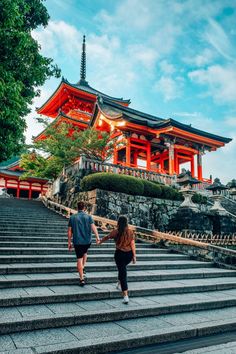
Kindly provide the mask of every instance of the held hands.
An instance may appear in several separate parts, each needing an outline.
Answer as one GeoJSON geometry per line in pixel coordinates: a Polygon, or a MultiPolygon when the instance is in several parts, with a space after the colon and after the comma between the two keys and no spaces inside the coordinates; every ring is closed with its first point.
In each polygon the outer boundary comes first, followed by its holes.
{"type": "Polygon", "coordinates": [[[101,244],[101,241],[98,237],[96,240],[96,244],[99,245],[101,244]]]}
{"type": "Polygon", "coordinates": [[[68,243],[68,250],[71,251],[72,251],[72,247],[73,248],[71,243],[72,242],[68,243]]]}
{"type": "Polygon", "coordinates": [[[136,256],[133,256],[132,263],[135,264],[136,264],[136,256]]]}

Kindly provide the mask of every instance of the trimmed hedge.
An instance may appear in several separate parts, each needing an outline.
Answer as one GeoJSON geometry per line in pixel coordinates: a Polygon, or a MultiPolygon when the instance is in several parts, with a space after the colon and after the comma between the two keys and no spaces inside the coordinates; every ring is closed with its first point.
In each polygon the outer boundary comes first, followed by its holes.
{"type": "Polygon", "coordinates": [[[80,185],[83,191],[87,191],[92,190],[97,188],[100,189],[112,191],[129,194],[136,195],[143,195],[144,187],[141,179],[138,179],[134,177],[109,173],[95,173],[87,176],[82,179],[80,185]]]}
{"type": "MultiPolygon", "coordinates": [[[[102,172],[100,173],[94,173],[84,177],[80,182],[80,186],[83,191],[89,191],[97,188],[100,189],[134,195],[139,195],[147,197],[166,199],[181,201],[184,199],[182,193],[175,189],[175,188],[149,181],[136,178],[131,176],[121,175],[110,173],[102,172]]],[[[207,198],[199,194],[195,194],[192,199],[196,203],[207,203],[207,198]]]]}

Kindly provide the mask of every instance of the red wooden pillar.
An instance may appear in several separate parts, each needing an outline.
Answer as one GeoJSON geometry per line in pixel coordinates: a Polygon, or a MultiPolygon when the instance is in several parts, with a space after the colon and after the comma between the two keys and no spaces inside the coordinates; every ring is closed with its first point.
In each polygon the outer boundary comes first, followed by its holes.
{"type": "Polygon", "coordinates": [[[29,183],[29,194],[28,199],[31,199],[32,197],[32,183],[29,183]]]}
{"type": "Polygon", "coordinates": [[[176,163],[176,167],[175,168],[177,176],[180,172],[179,169],[180,169],[179,160],[178,154],[176,154],[176,161],[175,159],[176,163]]]}
{"type": "Polygon", "coordinates": [[[20,183],[21,182],[17,181],[17,193],[16,197],[19,198],[20,196],[20,183]]]}
{"type": "Polygon", "coordinates": [[[146,167],[149,172],[151,168],[151,144],[152,143],[148,142],[147,147],[147,152],[146,150],[147,158],[147,164],[146,166],[148,167],[146,167]]]}
{"type": "Polygon", "coordinates": [[[138,160],[137,162],[138,158],[138,150],[135,150],[134,152],[134,156],[133,157],[134,161],[133,164],[134,162],[134,167],[137,168],[138,160]]]}
{"type": "Polygon", "coordinates": [[[5,187],[7,190],[7,180],[9,179],[5,178],[5,187]]]}
{"type": "Polygon", "coordinates": [[[126,166],[129,167],[130,167],[131,157],[131,146],[130,137],[127,137],[126,142],[126,166]]]}
{"type": "Polygon", "coordinates": [[[169,143],[169,175],[173,175],[174,173],[174,145],[173,143],[169,143]]]}
{"type": "Polygon", "coordinates": [[[194,158],[194,154],[191,158],[191,174],[193,178],[195,175],[195,171],[194,158]]]}
{"type": "Polygon", "coordinates": [[[41,191],[40,192],[42,196],[43,194],[43,184],[41,184],[41,191]]]}
{"type": "Polygon", "coordinates": [[[116,148],[116,146],[114,147],[113,160],[113,164],[117,164],[118,158],[118,152],[116,148]]]}
{"type": "Polygon", "coordinates": [[[197,156],[197,164],[198,176],[198,180],[202,181],[202,153],[200,150],[197,156]]]}

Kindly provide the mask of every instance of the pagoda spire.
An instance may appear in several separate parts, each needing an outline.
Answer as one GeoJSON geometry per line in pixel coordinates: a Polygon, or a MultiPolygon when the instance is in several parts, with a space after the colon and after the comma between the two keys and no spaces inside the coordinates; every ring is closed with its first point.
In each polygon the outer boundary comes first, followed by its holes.
{"type": "Polygon", "coordinates": [[[77,85],[88,86],[88,82],[86,80],[86,43],[85,36],[84,34],[83,39],[82,47],[81,60],[80,75],[80,79],[77,85]]]}

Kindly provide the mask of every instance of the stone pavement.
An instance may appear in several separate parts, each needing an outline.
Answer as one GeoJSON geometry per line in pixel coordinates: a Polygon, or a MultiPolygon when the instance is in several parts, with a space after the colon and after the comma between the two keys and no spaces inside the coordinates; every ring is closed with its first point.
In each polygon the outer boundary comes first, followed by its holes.
{"type": "MultiPolygon", "coordinates": [[[[137,264],[129,266],[128,274],[129,280],[130,302],[128,306],[122,304],[120,292],[115,289],[117,274],[113,258],[114,244],[109,242],[100,246],[92,245],[87,266],[88,284],[83,288],[79,287],[75,255],[67,251],[67,221],[60,216],[45,208],[40,202],[9,199],[1,199],[0,214],[0,353],[18,354],[37,353],[105,353],[152,344],[178,341],[187,338],[200,338],[207,335],[233,331],[236,327],[236,271],[216,268],[210,263],[193,260],[184,255],[170,252],[166,249],[161,249],[145,243],[137,243],[137,264]]],[[[234,347],[234,343],[228,343],[227,351],[234,347]]]]}

